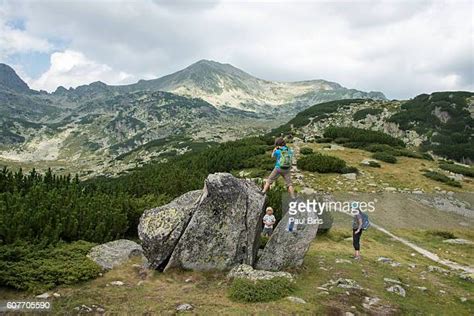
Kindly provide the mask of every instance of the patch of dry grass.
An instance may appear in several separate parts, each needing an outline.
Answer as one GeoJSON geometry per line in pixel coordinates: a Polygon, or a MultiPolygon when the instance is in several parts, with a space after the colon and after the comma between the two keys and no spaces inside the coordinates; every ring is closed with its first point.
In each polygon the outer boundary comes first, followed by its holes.
{"type": "Polygon", "coordinates": [[[345,148],[342,150],[325,150],[324,147],[328,144],[307,143],[301,146],[312,148],[316,152],[334,156],[342,159],[346,161],[348,165],[356,166],[361,172],[357,180],[346,180],[343,176],[336,174],[322,174],[307,172],[303,172],[306,181],[314,187],[334,191],[352,191],[356,187],[358,191],[367,192],[375,191],[379,188],[392,187],[403,189],[406,188],[411,190],[418,189],[422,189],[426,192],[434,192],[436,187],[448,191],[455,191],[474,192],[474,182],[470,179],[466,177],[462,182],[463,188],[457,188],[426,178],[423,174],[422,169],[438,169],[438,162],[405,157],[397,157],[398,162],[394,164],[380,162],[382,168],[376,168],[359,165],[363,159],[370,158],[372,153],[359,149],[345,148]],[[341,184],[337,184],[338,180],[341,184]],[[371,186],[375,184],[377,187],[371,186]]]}

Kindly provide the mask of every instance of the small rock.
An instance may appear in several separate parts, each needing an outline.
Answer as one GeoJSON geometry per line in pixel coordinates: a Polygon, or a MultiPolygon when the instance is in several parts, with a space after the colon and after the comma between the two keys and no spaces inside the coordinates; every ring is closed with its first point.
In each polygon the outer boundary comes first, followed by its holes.
{"type": "Polygon", "coordinates": [[[387,192],[395,192],[398,190],[396,188],[392,187],[386,187],[385,190],[387,192]]]}
{"type": "Polygon", "coordinates": [[[380,301],[381,300],[377,297],[366,297],[368,296],[364,297],[364,301],[362,305],[365,309],[372,309],[370,308],[374,305],[377,305],[380,301]]]}
{"type": "Polygon", "coordinates": [[[459,274],[459,277],[464,280],[472,282],[474,282],[474,273],[463,272],[459,274]]]}
{"type": "Polygon", "coordinates": [[[389,291],[388,292],[394,293],[403,297],[407,296],[406,295],[406,293],[405,289],[401,286],[397,284],[392,286],[391,286],[385,290],[389,291]]]}
{"type": "Polygon", "coordinates": [[[429,272],[447,273],[449,273],[449,271],[443,268],[436,266],[429,266],[428,269],[429,272]]]}
{"type": "Polygon", "coordinates": [[[474,244],[472,241],[464,239],[458,238],[456,239],[449,239],[442,241],[445,243],[454,244],[465,245],[469,245],[474,244]]]}
{"type": "Polygon", "coordinates": [[[47,299],[51,297],[51,296],[50,294],[46,292],[46,293],[41,294],[36,296],[36,298],[41,299],[47,299]]]}
{"type": "Polygon", "coordinates": [[[339,145],[331,144],[331,147],[329,148],[326,149],[328,150],[345,150],[345,148],[344,147],[339,145]]]}
{"type": "Polygon", "coordinates": [[[317,289],[324,291],[328,291],[328,289],[324,287],[317,287],[317,289]]]}
{"type": "Polygon", "coordinates": [[[353,263],[349,260],[345,259],[340,259],[338,258],[334,261],[339,264],[340,263],[346,263],[351,264],[353,263]]]}
{"type": "Polygon", "coordinates": [[[401,285],[403,283],[397,280],[388,278],[384,278],[384,282],[388,283],[392,283],[401,285]]]}
{"type": "Polygon", "coordinates": [[[467,301],[467,298],[465,297],[461,297],[460,299],[461,303],[462,301],[463,303],[467,301]]]}
{"type": "Polygon", "coordinates": [[[306,301],[301,298],[292,296],[288,296],[286,299],[294,303],[302,304],[306,304],[306,301]]]}
{"type": "Polygon", "coordinates": [[[92,313],[93,311],[94,310],[90,307],[86,305],[80,305],[82,306],[78,306],[74,308],[74,310],[80,313],[92,313]]]}
{"type": "Polygon", "coordinates": [[[361,162],[362,165],[370,166],[371,163],[378,163],[378,161],[373,159],[363,159],[361,162]]]}
{"type": "Polygon", "coordinates": [[[137,286],[140,286],[144,284],[144,282],[145,281],[141,280],[137,283],[137,286]]]}
{"type": "Polygon", "coordinates": [[[143,250],[141,246],[135,242],[129,240],[121,239],[106,243],[93,247],[90,251],[87,256],[99,265],[104,269],[109,270],[123,263],[132,257],[137,256],[143,256],[143,250]]]}
{"type": "Polygon", "coordinates": [[[229,279],[236,278],[243,278],[248,279],[253,281],[260,280],[270,280],[276,277],[280,277],[290,279],[288,280],[293,280],[293,277],[290,273],[281,271],[274,272],[272,271],[259,270],[253,269],[250,265],[242,264],[235,267],[229,272],[227,276],[229,279]]]}
{"type": "Polygon", "coordinates": [[[446,291],[442,290],[440,290],[438,291],[442,294],[446,294],[446,291]]]}
{"type": "Polygon", "coordinates": [[[345,312],[345,316],[353,316],[355,315],[351,312],[345,312]]]}
{"type": "Polygon", "coordinates": [[[176,307],[176,311],[180,312],[182,311],[186,311],[193,310],[194,308],[191,304],[185,303],[186,304],[181,304],[176,307]]]}
{"type": "Polygon", "coordinates": [[[105,309],[101,307],[98,307],[96,310],[96,312],[101,313],[105,313],[105,309]]]}
{"type": "Polygon", "coordinates": [[[143,280],[144,280],[148,277],[149,273],[149,269],[145,267],[140,267],[139,272],[138,270],[139,277],[143,280]]]}
{"type": "Polygon", "coordinates": [[[416,288],[423,292],[427,291],[427,289],[428,288],[424,287],[417,286],[416,288]]]}
{"type": "Polygon", "coordinates": [[[334,283],[337,287],[349,289],[362,289],[362,287],[361,286],[357,284],[357,282],[351,279],[338,278],[334,283]]]}
{"type": "Polygon", "coordinates": [[[189,283],[193,282],[193,279],[191,278],[187,278],[185,281],[185,283],[189,283]]]}
{"type": "Polygon", "coordinates": [[[120,281],[114,281],[110,282],[110,285],[117,286],[123,286],[124,284],[124,282],[120,281]]]}
{"type": "Polygon", "coordinates": [[[58,298],[62,296],[58,293],[56,292],[52,294],[54,295],[53,296],[56,298],[58,298]]]}
{"type": "Polygon", "coordinates": [[[393,260],[389,258],[385,257],[378,257],[377,261],[385,263],[391,263],[393,260]]]}
{"type": "Polygon", "coordinates": [[[347,174],[342,174],[343,177],[350,180],[356,180],[357,176],[357,174],[355,173],[345,173],[347,174]]]}

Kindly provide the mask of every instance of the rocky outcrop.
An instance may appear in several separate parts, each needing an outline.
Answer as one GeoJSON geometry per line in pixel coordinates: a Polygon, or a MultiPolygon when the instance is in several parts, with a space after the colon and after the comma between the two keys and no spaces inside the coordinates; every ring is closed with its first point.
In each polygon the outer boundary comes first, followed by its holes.
{"type": "Polygon", "coordinates": [[[238,179],[227,173],[218,173],[209,175],[205,182],[203,194],[185,230],[173,252],[165,270],[175,267],[196,270],[227,270],[239,264],[247,264],[253,266],[258,248],[264,210],[265,198],[260,192],[259,188],[252,181],[238,179]]]}
{"type": "Polygon", "coordinates": [[[138,229],[139,238],[142,242],[145,255],[149,262],[150,267],[156,269],[163,269],[167,262],[192,215],[196,208],[199,199],[203,191],[200,190],[188,192],[177,198],[167,205],[145,211],[141,217],[138,229]]]}
{"type": "Polygon", "coordinates": [[[294,215],[290,215],[290,212],[287,212],[280,222],[279,222],[256,264],[257,269],[273,271],[278,271],[290,268],[294,268],[302,265],[304,256],[308,250],[311,242],[316,236],[318,228],[318,217],[316,212],[298,212],[294,215]],[[294,221],[293,229],[289,229],[290,220],[294,221]]]}
{"type": "Polygon", "coordinates": [[[254,281],[263,280],[270,280],[274,278],[286,278],[293,281],[293,277],[290,273],[281,271],[275,272],[271,271],[257,270],[253,269],[250,265],[243,264],[233,268],[228,274],[227,276],[229,279],[238,278],[242,278],[254,281]]]}
{"type": "Polygon", "coordinates": [[[200,271],[215,270],[232,270],[229,277],[243,277],[251,279],[270,279],[277,276],[288,277],[285,273],[281,274],[273,272],[300,266],[311,242],[315,238],[318,228],[319,220],[316,212],[298,212],[294,215],[286,214],[277,226],[257,262],[257,252],[259,247],[265,203],[265,197],[255,183],[249,180],[239,179],[227,173],[218,173],[207,176],[203,191],[193,191],[185,194],[166,205],[146,211],[142,215],[138,229],[144,252],[151,268],[165,271],[174,268],[180,268],[200,271]],[[286,225],[291,219],[295,221],[294,229],[288,230],[286,225]]]}
{"type": "Polygon", "coordinates": [[[141,246],[135,242],[128,240],[122,239],[113,241],[96,246],[91,249],[87,256],[103,268],[107,270],[112,268],[123,263],[129,259],[134,256],[143,256],[143,251],[141,246]]]}

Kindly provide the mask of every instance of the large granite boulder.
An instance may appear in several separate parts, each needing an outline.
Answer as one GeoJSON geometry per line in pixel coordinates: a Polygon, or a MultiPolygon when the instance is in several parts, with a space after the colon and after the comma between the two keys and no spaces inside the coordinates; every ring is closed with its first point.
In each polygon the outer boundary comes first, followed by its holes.
{"type": "Polygon", "coordinates": [[[98,245],[91,249],[87,256],[88,257],[95,262],[104,269],[108,270],[113,268],[127,261],[132,257],[137,256],[143,256],[143,251],[141,246],[135,242],[129,240],[121,239],[122,240],[117,240],[98,245]]]}
{"type": "Polygon", "coordinates": [[[165,270],[175,267],[194,270],[227,270],[239,264],[254,265],[259,243],[265,204],[265,196],[261,194],[260,190],[254,183],[249,180],[238,179],[227,173],[218,173],[207,176],[202,196],[191,219],[173,252],[165,270]]]}
{"type": "Polygon", "coordinates": [[[311,242],[316,236],[318,228],[318,216],[316,212],[298,212],[294,215],[290,215],[290,211],[286,213],[274,230],[255,266],[258,270],[279,271],[300,266],[302,265],[304,257],[309,248],[311,242]],[[289,226],[290,219],[294,222],[291,230],[289,226]]]}
{"type": "Polygon", "coordinates": [[[152,209],[145,211],[141,217],[138,228],[138,234],[143,246],[144,253],[147,258],[151,268],[162,270],[165,266],[176,245],[193,214],[196,208],[199,199],[203,190],[197,190],[188,192],[177,198],[168,204],[152,209]]]}

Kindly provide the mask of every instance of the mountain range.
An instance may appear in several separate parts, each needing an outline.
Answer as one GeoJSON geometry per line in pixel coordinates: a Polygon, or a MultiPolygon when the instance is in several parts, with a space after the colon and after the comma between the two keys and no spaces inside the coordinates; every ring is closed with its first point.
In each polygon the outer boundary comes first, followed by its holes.
{"type": "Polygon", "coordinates": [[[295,114],[308,106],[323,102],[339,99],[366,98],[385,100],[385,96],[380,92],[366,92],[346,88],[336,83],[323,80],[313,80],[293,82],[282,82],[263,80],[255,77],[229,64],[224,64],[208,60],[201,60],[178,72],[154,80],[142,80],[132,85],[110,86],[100,82],[96,82],[89,85],[67,90],[63,87],[59,87],[54,94],[65,95],[71,94],[77,97],[85,94],[100,95],[120,94],[139,91],[164,91],[191,98],[200,98],[219,108],[229,107],[252,112],[269,114],[282,113],[295,114]]]}
{"type": "Polygon", "coordinates": [[[12,162],[56,162],[61,165],[73,163],[81,170],[92,168],[91,172],[109,170],[115,173],[153,159],[159,159],[184,152],[199,144],[237,139],[247,135],[263,133],[283,123],[300,111],[317,103],[334,100],[353,98],[385,100],[385,96],[379,92],[366,92],[345,88],[338,84],[323,80],[315,80],[286,83],[259,79],[231,65],[207,60],[201,60],[178,72],[154,80],[141,80],[134,84],[115,86],[99,82],[68,89],[59,86],[53,93],[31,90],[9,65],[0,64],[0,159],[12,162]]]}

